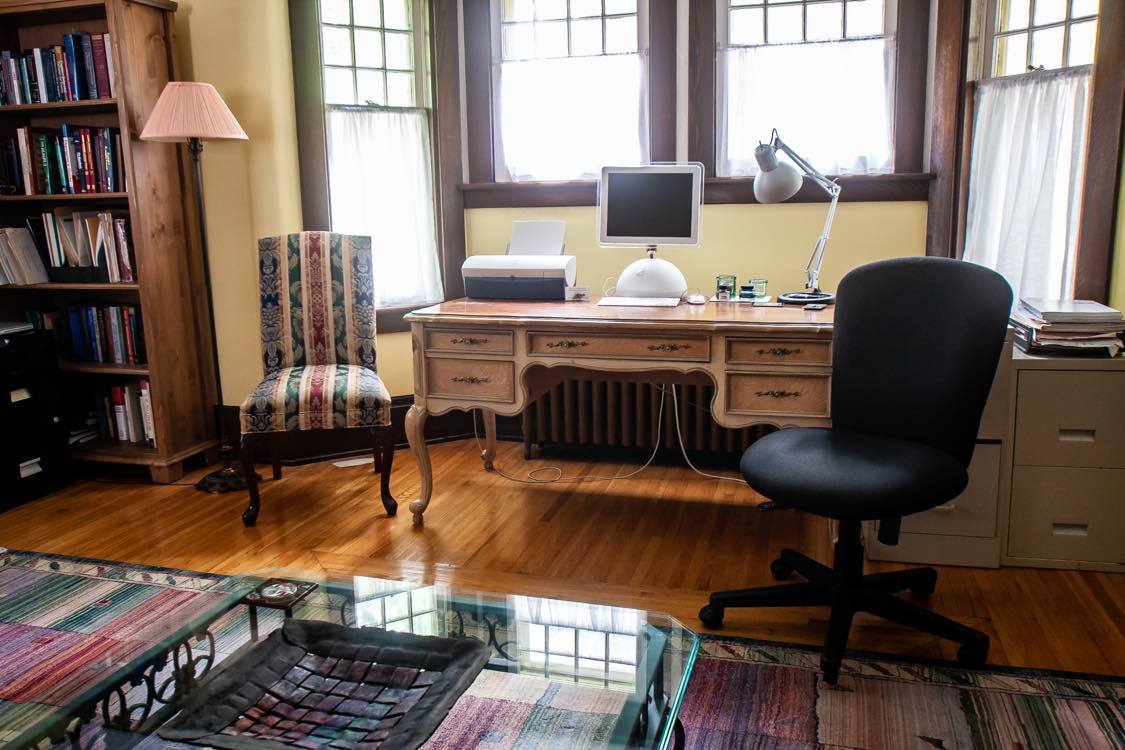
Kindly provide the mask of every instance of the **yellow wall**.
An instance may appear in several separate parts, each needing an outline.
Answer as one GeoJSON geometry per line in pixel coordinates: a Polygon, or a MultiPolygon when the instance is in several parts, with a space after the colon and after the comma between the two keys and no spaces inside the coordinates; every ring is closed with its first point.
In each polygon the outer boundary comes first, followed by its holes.
{"type": "Polygon", "coordinates": [[[1122,159],[1122,172],[1119,183],[1119,201],[1117,211],[1116,233],[1109,296],[1109,304],[1120,310],[1125,310],[1125,159],[1122,159]]]}

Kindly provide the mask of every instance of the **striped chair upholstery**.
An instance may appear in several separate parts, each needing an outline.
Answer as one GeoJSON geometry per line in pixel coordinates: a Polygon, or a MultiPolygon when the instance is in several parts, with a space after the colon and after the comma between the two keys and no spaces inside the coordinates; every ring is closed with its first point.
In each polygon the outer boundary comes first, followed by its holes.
{"type": "Polygon", "coordinates": [[[390,397],[376,370],[376,331],[370,238],[321,232],[305,232],[260,239],[259,256],[262,352],[265,377],[240,407],[242,434],[341,428],[365,428],[390,425],[390,397]]]}

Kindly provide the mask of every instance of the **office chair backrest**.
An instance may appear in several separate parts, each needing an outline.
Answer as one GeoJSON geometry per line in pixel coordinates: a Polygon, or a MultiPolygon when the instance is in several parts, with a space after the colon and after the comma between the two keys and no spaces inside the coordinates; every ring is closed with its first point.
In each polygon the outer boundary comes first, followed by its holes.
{"type": "Polygon", "coordinates": [[[938,258],[902,258],[868,264],[849,272],[838,285],[833,341],[832,418],[834,427],[910,440],[943,449],[967,466],[1002,348],[1012,301],[1011,288],[999,273],[968,262],[938,258]]]}

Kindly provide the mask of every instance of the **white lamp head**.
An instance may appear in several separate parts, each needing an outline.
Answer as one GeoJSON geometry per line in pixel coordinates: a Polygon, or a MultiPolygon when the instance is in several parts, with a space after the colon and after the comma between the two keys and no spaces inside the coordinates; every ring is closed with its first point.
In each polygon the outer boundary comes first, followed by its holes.
{"type": "Polygon", "coordinates": [[[778,203],[789,199],[799,191],[803,183],[803,176],[791,162],[778,160],[775,148],[769,144],[761,144],[755,150],[755,156],[761,171],[754,178],[753,187],[755,198],[761,203],[778,203]]]}

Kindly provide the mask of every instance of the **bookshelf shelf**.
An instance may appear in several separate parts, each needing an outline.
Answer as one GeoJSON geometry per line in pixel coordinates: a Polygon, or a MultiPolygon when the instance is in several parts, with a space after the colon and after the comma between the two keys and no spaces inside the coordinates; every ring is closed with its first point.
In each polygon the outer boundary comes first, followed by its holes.
{"type": "Polygon", "coordinates": [[[42,284],[20,285],[12,285],[0,286],[0,292],[29,291],[51,291],[88,293],[93,292],[112,292],[135,293],[140,290],[140,285],[133,283],[78,282],[68,283],[51,282],[42,284]]]}
{"type": "Polygon", "coordinates": [[[72,101],[0,106],[0,116],[32,116],[41,115],[45,116],[110,112],[116,111],[118,100],[109,98],[72,101]]]}
{"type": "Polygon", "coordinates": [[[112,375],[141,376],[149,376],[148,367],[141,365],[126,365],[80,361],[60,360],[57,365],[61,371],[73,373],[112,375]]]}
{"type": "Polygon", "coordinates": [[[73,202],[93,202],[124,201],[128,199],[128,192],[107,192],[105,193],[52,194],[18,195],[6,195],[0,196],[0,202],[50,203],[60,202],[64,203],[73,202]]]}
{"type": "Polygon", "coordinates": [[[72,446],[71,457],[77,460],[100,461],[111,463],[136,464],[148,464],[159,458],[159,454],[154,448],[144,445],[136,444],[125,441],[96,440],[72,446]]]}

